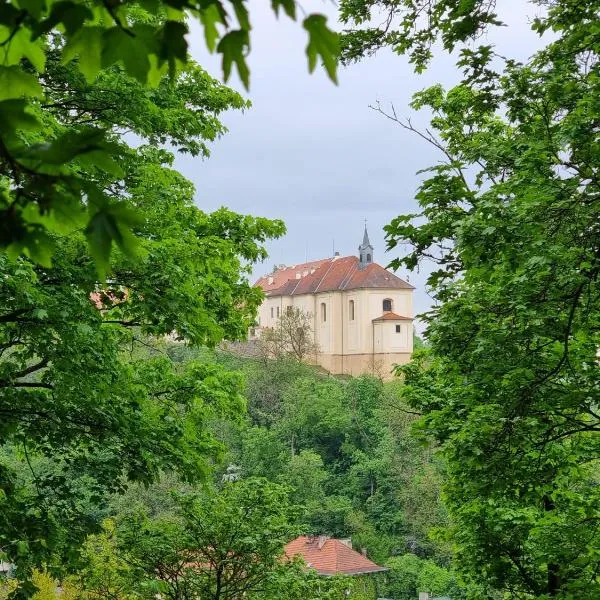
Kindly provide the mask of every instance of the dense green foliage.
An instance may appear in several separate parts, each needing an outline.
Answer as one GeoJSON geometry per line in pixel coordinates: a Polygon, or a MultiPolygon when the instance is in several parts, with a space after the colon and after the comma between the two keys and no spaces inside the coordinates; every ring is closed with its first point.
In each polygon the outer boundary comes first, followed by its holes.
{"type": "MultiPolygon", "coordinates": [[[[433,356],[405,369],[412,404],[425,413],[424,427],[443,444],[448,466],[446,497],[453,521],[458,563],[465,579],[484,585],[486,595],[499,590],[515,598],[597,598],[600,594],[599,475],[600,437],[598,348],[600,344],[600,292],[598,285],[600,242],[598,118],[600,114],[598,2],[546,2],[531,26],[539,34],[552,30],[551,41],[524,64],[498,55],[487,45],[463,47],[458,64],[465,69],[465,81],[448,92],[437,85],[416,95],[412,107],[432,112],[431,129],[423,135],[444,153],[445,162],[431,168],[417,195],[421,214],[399,216],[387,228],[390,249],[400,242],[412,245],[412,251],[395,262],[413,268],[424,258],[438,265],[427,282],[438,305],[428,316],[428,340],[433,356]]],[[[343,15],[359,24],[373,9],[385,8],[389,17],[387,30],[369,29],[349,33],[346,54],[350,58],[389,44],[399,53],[409,52],[419,68],[426,64],[431,43],[440,39],[447,50],[474,36],[495,21],[492,2],[342,2],[343,15]]]]}
{"type": "MultiPolygon", "coordinates": [[[[396,600],[414,600],[416,590],[440,590],[460,599],[465,592],[458,588],[451,571],[452,549],[443,539],[449,522],[439,494],[444,468],[432,448],[414,435],[413,428],[417,417],[402,400],[403,386],[399,381],[386,384],[370,376],[341,380],[324,375],[310,367],[289,359],[270,361],[241,359],[220,352],[214,358],[227,368],[240,370],[245,376],[249,421],[235,425],[217,419],[212,425],[216,434],[228,448],[224,464],[216,477],[240,479],[259,477],[290,487],[290,502],[301,507],[296,522],[304,533],[352,539],[355,549],[366,549],[370,558],[383,565],[392,557],[390,576],[378,578],[378,595],[385,596],[394,591],[396,600]],[[414,584],[398,585],[408,577],[413,577],[414,584]],[[395,560],[406,555],[406,561],[395,560]]],[[[197,360],[196,352],[175,347],[169,350],[178,360],[197,360]]]]}
{"type": "MultiPolygon", "coordinates": [[[[188,95],[198,76],[188,56],[188,18],[200,23],[208,50],[222,55],[222,69],[226,81],[234,64],[245,87],[249,86],[249,72],[246,57],[250,48],[251,21],[244,0],[163,0],[108,2],[100,0],[67,0],[59,1],[3,0],[0,6],[0,245],[14,256],[24,254],[47,268],[58,251],[51,234],[82,227],[100,275],[107,275],[112,245],[133,258],[140,250],[132,230],[144,213],[136,207],[123,205],[117,191],[129,175],[122,167],[122,147],[114,141],[114,125],[124,132],[126,123],[119,120],[120,109],[138,111],[139,119],[149,118],[145,125],[154,140],[162,139],[161,125],[175,128],[164,138],[173,137],[184,150],[197,155],[202,146],[179,135],[188,127],[210,138],[221,126],[209,120],[200,124],[193,109],[189,123],[171,110],[165,78],[175,81],[189,78],[188,95]],[[114,118],[108,123],[80,118],[97,101],[114,118]],[[46,115],[54,108],[70,109],[71,118],[62,120],[60,128],[48,127],[46,115]],[[62,87],[56,77],[56,69],[76,70],[78,93],[70,85],[62,87]],[[99,95],[107,69],[113,77],[116,72],[128,75],[126,80],[108,82],[106,97],[99,95]],[[154,109],[147,101],[150,95],[160,102],[154,109]],[[133,103],[124,102],[122,93],[133,95],[133,103]],[[138,93],[153,87],[157,91],[138,93]],[[115,85],[120,93],[114,97],[115,85]],[[52,96],[64,95],[59,101],[52,96]]],[[[320,59],[330,78],[335,80],[339,37],[327,27],[323,14],[309,14],[301,22],[308,35],[307,56],[310,71],[320,59]]],[[[271,4],[276,15],[281,11],[296,20],[296,0],[273,0],[271,4]]]]}
{"type": "Polygon", "coordinates": [[[93,84],[87,83],[73,65],[63,65],[54,53],[48,53],[42,85],[46,104],[35,109],[44,129],[21,139],[30,143],[55,138],[62,152],[71,152],[71,127],[100,128],[119,158],[120,181],[116,185],[94,151],[73,159],[78,176],[104,187],[122,216],[129,219],[137,239],[135,256],[114,251],[107,264],[110,280],[101,282],[80,221],[51,236],[55,252],[52,264],[0,252],[0,549],[25,572],[41,563],[67,565],[75,560],[77,547],[88,531],[98,527],[105,495],[124,488],[126,480],[152,482],[163,468],[174,469],[186,480],[200,480],[223,449],[205,425],[211,414],[239,418],[244,406],[240,378],[212,364],[175,364],[160,348],[146,352],[146,336],[176,336],[195,344],[214,345],[224,338],[235,339],[245,336],[262,296],[246,279],[252,262],[265,257],[264,240],[282,234],[283,223],[238,215],[224,209],[208,215],[193,205],[193,186],[170,167],[174,156],[157,146],[167,142],[184,151],[208,154],[207,144],[225,131],[217,116],[224,110],[247,105],[240,96],[212,79],[196,65],[189,62],[174,82],[166,79],[150,92],[117,67],[101,71],[93,84]],[[129,146],[120,134],[124,129],[135,134],[138,147],[129,146]],[[137,210],[145,219],[132,217],[137,210]]]}

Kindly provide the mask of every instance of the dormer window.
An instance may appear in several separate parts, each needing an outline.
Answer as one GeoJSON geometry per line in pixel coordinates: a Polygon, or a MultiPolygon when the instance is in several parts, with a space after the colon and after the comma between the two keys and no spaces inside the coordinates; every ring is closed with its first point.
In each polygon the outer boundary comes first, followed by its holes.
{"type": "Polygon", "coordinates": [[[383,302],[383,311],[386,312],[391,312],[392,310],[392,300],[390,299],[384,299],[383,302]]]}

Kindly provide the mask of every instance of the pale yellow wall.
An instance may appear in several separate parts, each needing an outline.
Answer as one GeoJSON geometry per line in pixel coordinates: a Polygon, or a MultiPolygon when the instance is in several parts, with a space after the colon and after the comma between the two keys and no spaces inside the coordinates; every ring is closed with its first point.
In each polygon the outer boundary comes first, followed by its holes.
{"type": "Polygon", "coordinates": [[[413,350],[412,321],[385,321],[373,323],[373,319],[380,317],[383,313],[383,299],[392,299],[392,311],[404,317],[412,318],[412,290],[385,290],[359,289],[347,291],[336,291],[296,296],[278,296],[265,299],[258,313],[260,324],[258,329],[276,326],[278,314],[283,314],[288,306],[292,306],[312,316],[313,336],[319,348],[318,363],[331,372],[357,375],[363,372],[373,372],[387,378],[393,365],[407,363],[413,350]],[[349,319],[349,300],[354,300],[354,322],[349,319]],[[321,308],[322,302],[326,307],[327,318],[323,323],[321,308]],[[401,333],[395,333],[396,324],[401,326],[401,333]]]}

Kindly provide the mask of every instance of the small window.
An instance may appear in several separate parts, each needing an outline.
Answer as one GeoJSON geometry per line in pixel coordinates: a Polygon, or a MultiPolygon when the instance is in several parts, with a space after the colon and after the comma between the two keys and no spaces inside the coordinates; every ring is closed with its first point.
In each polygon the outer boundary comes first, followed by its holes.
{"type": "Polygon", "coordinates": [[[256,330],[255,328],[251,328],[250,331],[250,335],[251,337],[255,337],[256,335],[256,330]]]}
{"type": "Polygon", "coordinates": [[[271,307],[270,311],[271,315],[271,318],[274,318],[274,309],[275,308],[271,307]]]}
{"type": "Polygon", "coordinates": [[[327,312],[326,305],[325,303],[321,303],[321,320],[322,322],[326,322],[327,318],[327,312]]]}
{"type": "Polygon", "coordinates": [[[398,323],[395,327],[396,334],[397,333],[401,333],[401,325],[399,324],[398,323]]]}
{"type": "Polygon", "coordinates": [[[277,318],[281,317],[280,316],[280,309],[279,305],[276,309],[277,318]]]}
{"type": "Polygon", "coordinates": [[[384,299],[383,302],[383,311],[386,312],[391,312],[392,310],[392,300],[390,299],[384,299]]]}
{"type": "Polygon", "coordinates": [[[353,300],[350,300],[349,303],[349,320],[353,321],[355,318],[355,305],[353,300]]]}

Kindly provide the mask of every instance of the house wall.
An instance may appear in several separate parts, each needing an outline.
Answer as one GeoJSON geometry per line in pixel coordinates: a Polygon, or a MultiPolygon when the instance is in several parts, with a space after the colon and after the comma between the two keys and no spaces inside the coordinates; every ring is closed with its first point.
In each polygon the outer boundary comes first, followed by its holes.
{"type": "Polygon", "coordinates": [[[258,335],[263,327],[276,327],[278,318],[291,306],[311,315],[313,337],[319,348],[317,363],[325,369],[334,374],[358,375],[362,373],[372,373],[388,379],[394,365],[409,362],[413,349],[413,336],[412,321],[372,321],[384,314],[383,301],[389,298],[392,302],[392,311],[404,317],[412,317],[412,290],[359,289],[346,291],[335,291],[295,296],[274,296],[265,299],[258,312],[258,335]],[[354,320],[350,319],[350,301],[354,301],[354,320]],[[401,333],[396,333],[396,325],[400,325],[401,333]],[[327,318],[323,319],[323,304],[327,318]]]}

